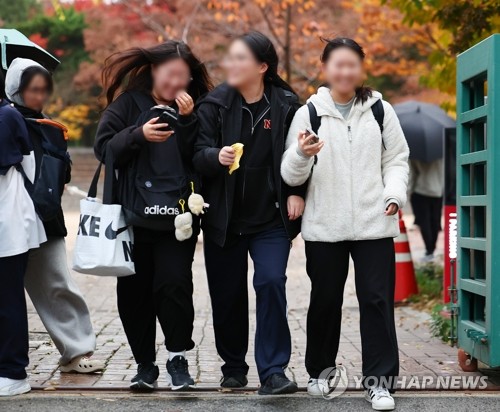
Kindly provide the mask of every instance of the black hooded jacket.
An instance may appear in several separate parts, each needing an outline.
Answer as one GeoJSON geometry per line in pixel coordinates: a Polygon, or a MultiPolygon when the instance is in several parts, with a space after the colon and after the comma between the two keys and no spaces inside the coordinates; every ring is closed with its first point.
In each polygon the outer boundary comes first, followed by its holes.
{"type": "MultiPolygon", "coordinates": [[[[282,155],[284,151],[286,135],[296,110],[300,107],[297,96],[290,92],[271,85],[266,85],[266,96],[269,100],[270,112],[269,120],[272,159],[269,166],[270,172],[267,176],[256,169],[251,177],[249,171],[250,167],[246,168],[244,180],[251,185],[253,192],[251,196],[252,202],[235,202],[235,194],[243,191],[235,186],[243,181],[237,172],[229,175],[227,167],[221,165],[218,158],[221,148],[241,141],[242,127],[245,123],[242,96],[234,89],[223,83],[199,102],[196,113],[199,128],[194,146],[193,162],[195,169],[203,176],[203,197],[211,205],[201,220],[204,233],[221,246],[230,241],[235,216],[248,215],[252,213],[249,209],[263,211],[263,207],[278,209],[278,223],[282,222],[290,239],[295,238],[300,231],[300,219],[293,221],[288,220],[287,199],[289,195],[298,195],[304,197],[306,186],[292,188],[288,186],[281,179],[280,168],[282,155]],[[276,201],[269,202],[272,195],[276,201]],[[239,210],[234,212],[236,206],[239,210]]],[[[268,213],[264,211],[265,215],[271,216],[275,212],[268,213]]],[[[185,141],[186,146],[192,142],[185,141]]]]}

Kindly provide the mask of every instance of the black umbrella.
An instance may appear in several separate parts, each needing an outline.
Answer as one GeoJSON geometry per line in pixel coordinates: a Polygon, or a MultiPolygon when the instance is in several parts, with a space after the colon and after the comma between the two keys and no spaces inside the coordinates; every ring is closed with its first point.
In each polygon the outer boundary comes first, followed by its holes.
{"type": "Polygon", "coordinates": [[[39,63],[52,73],[61,62],[42,48],[31,41],[27,37],[17,30],[13,29],[0,29],[0,49],[2,69],[7,70],[12,60],[19,57],[31,59],[39,63]]]}
{"type": "Polygon", "coordinates": [[[408,101],[394,106],[410,149],[410,158],[426,162],[431,162],[443,157],[443,150],[444,128],[455,127],[455,121],[443,110],[437,105],[415,101],[408,101]]]}

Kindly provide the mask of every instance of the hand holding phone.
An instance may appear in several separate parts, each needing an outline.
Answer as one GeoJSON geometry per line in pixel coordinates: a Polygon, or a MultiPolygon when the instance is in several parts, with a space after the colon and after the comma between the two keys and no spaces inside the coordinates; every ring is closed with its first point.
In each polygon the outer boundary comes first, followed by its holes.
{"type": "Polygon", "coordinates": [[[305,133],[305,137],[306,139],[310,137],[309,143],[310,145],[318,143],[320,139],[319,138],[316,133],[313,132],[310,128],[306,128],[305,133]]]}
{"type": "Polygon", "coordinates": [[[142,128],[144,137],[147,141],[152,142],[158,143],[166,141],[174,132],[171,130],[166,130],[165,124],[159,123],[159,117],[154,117],[143,125],[142,128]]]}
{"type": "Polygon", "coordinates": [[[324,145],[324,141],[320,140],[318,136],[313,131],[306,127],[306,130],[299,133],[298,140],[298,149],[304,156],[308,157],[312,157],[317,155],[324,145]]]}

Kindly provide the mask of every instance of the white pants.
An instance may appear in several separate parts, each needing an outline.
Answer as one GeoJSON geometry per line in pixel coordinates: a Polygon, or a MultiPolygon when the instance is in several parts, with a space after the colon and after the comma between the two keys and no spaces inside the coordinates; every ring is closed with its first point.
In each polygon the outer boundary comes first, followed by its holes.
{"type": "Polygon", "coordinates": [[[80,356],[93,353],[96,345],[96,339],[91,322],[88,308],[78,287],[74,281],[68,268],[65,241],[63,237],[49,237],[47,242],[41,244],[39,248],[30,250],[28,265],[25,277],[25,287],[46,329],[61,355],[60,363],[64,365],[68,363],[73,359],[80,356]]]}

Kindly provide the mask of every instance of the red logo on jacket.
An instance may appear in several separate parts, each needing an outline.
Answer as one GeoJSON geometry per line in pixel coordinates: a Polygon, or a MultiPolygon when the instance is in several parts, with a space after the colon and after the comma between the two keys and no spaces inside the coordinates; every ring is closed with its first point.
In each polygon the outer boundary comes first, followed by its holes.
{"type": "Polygon", "coordinates": [[[264,119],[264,124],[263,122],[264,129],[269,130],[271,129],[271,120],[269,119],[264,119]]]}

